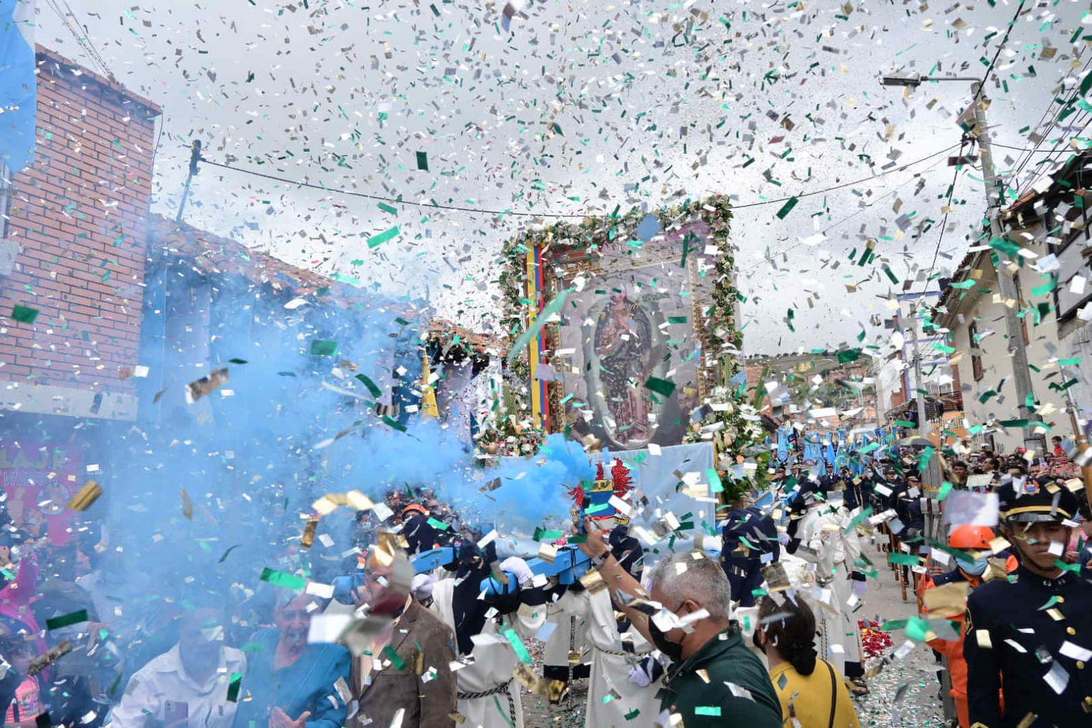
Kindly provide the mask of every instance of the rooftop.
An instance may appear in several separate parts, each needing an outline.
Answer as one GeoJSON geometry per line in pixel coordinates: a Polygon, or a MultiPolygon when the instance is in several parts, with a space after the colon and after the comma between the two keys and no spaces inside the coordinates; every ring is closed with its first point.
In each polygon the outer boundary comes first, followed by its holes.
{"type": "Polygon", "coordinates": [[[53,50],[40,45],[35,46],[38,69],[41,74],[43,67],[52,67],[58,71],[67,71],[72,77],[72,81],[78,83],[89,81],[130,101],[139,105],[148,111],[150,116],[159,116],[162,112],[162,108],[153,101],[132,91],[115,80],[101,75],[64,56],[53,50]]]}

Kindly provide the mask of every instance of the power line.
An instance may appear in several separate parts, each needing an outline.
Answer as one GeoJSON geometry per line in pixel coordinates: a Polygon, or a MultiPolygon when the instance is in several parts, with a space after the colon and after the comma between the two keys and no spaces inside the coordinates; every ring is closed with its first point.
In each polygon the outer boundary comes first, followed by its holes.
{"type": "MultiPolygon", "coordinates": [[[[1055,155],[1059,152],[1064,152],[1064,149],[1060,150],[1059,147],[1071,139],[1062,137],[1058,140],[1049,152],[1048,157],[1042,160],[1038,163],[1039,169],[1035,171],[1033,175],[1029,180],[1026,186],[1018,191],[1018,198],[1028,191],[1041,176],[1041,169],[1054,161],[1055,155]]],[[[1083,126],[1073,136],[1078,136],[1087,128],[1092,120],[1092,116],[1085,120],[1083,126]]],[[[1084,112],[1080,112],[1073,120],[1076,124],[1084,112]]]]}
{"type": "MultiPolygon", "coordinates": [[[[399,205],[463,212],[474,214],[503,215],[526,217],[557,218],[581,218],[604,214],[601,212],[559,213],[550,212],[518,211],[471,207],[425,202],[417,202],[341,188],[336,188],[303,181],[295,180],[250,169],[213,161],[202,156],[199,161],[213,166],[295,186],[399,205]]],[[[903,165],[875,174],[825,188],[777,198],[732,205],[735,210],[753,207],[771,205],[823,194],[859,185],[909,168],[951,151],[958,145],[953,144],[945,148],[903,165]]]]}
{"type": "MultiPolygon", "coordinates": [[[[1079,89],[1079,84],[1070,93],[1063,103],[1059,111],[1055,114],[1048,127],[1041,136],[1033,149],[1037,150],[1047,139],[1060,120],[1063,112],[1075,102],[1079,89]]],[[[1031,154],[1029,153],[1022,158],[1014,171],[1010,176],[1010,180],[1017,180],[1031,159],[1031,154]]],[[[1036,130],[1042,123],[1042,119],[1050,110],[1051,106],[1049,104],[1040,121],[1036,126],[1036,130]]],[[[1082,73],[1086,71],[1092,63],[1092,57],[1085,63],[1082,73]]],[[[1048,153],[1047,161],[1052,157],[1057,145],[1048,153]]]]}
{"type": "MultiPolygon", "coordinates": [[[[959,165],[956,165],[948,191],[943,217],[941,223],[937,242],[929,269],[925,276],[924,284],[921,293],[928,289],[929,279],[935,267],[936,262],[946,230],[946,226],[950,211],[955,187],[960,169],[959,165]]],[[[966,137],[961,143],[960,148],[960,156],[962,156],[963,148],[967,141],[966,137]]]]}
{"type": "Polygon", "coordinates": [[[47,0],[47,3],[79,45],[99,68],[102,73],[112,81],[116,79],[103,58],[94,45],[89,36],[79,23],[66,0],[61,0],[65,5],[65,11],[58,4],[58,0],[47,0]]]}
{"type": "Polygon", "coordinates": [[[1021,1],[1007,27],[1004,35],[995,52],[995,54],[987,68],[979,84],[971,103],[973,105],[978,103],[979,98],[983,92],[987,81],[992,73],[1000,54],[1004,48],[1015,24],[1023,10],[1026,0],[1021,1]]]}
{"type": "MultiPolygon", "coordinates": [[[[830,223],[816,233],[824,236],[833,229],[855,218],[885,199],[898,193],[900,189],[938,166],[943,160],[938,160],[922,171],[899,183],[894,188],[873,200],[862,205],[858,209],[847,215],[830,223]]],[[[770,256],[785,252],[787,246],[780,246],[772,249],[767,249],[770,256]]],[[[780,243],[791,242],[786,239],[781,239],[780,243]]]]}

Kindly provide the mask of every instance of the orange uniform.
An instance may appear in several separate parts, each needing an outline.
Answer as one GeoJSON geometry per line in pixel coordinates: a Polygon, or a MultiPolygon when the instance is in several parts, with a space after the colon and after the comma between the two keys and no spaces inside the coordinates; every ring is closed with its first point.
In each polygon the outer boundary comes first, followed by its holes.
{"type": "MultiPolygon", "coordinates": [[[[968,696],[968,666],[964,656],[964,642],[967,632],[966,606],[957,616],[945,615],[949,620],[958,624],[959,638],[951,640],[937,638],[927,642],[931,648],[946,657],[952,685],[950,693],[955,703],[960,728],[970,728],[968,696]]],[[[996,534],[986,526],[956,525],[949,534],[948,543],[953,549],[958,549],[978,558],[985,557],[996,534]]],[[[927,590],[947,584],[967,582],[971,591],[982,583],[979,577],[960,568],[945,573],[922,576],[917,592],[919,612],[925,614],[924,595],[927,590]]],[[[966,564],[965,568],[976,573],[981,573],[973,564],[966,564]]],[[[981,568],[985,561],[975,561],[981,568]]]]}
{"type": "MultiPolygon", "coordinates": [[[[928,641],[929,647],[946,657],[952,686],[950,693],[955,703],[960,728],[970,728],[967,685],[968,679],[968,666],[963,654],[964,639],[967,632],[965,612],[949,619],[953,622],[959,622],[959,635],[958,639],[948,640],[939,638],[928,641]]],[[[922,578],[918,593],[919,611],[924,612],[923,598],[925,591],[941,585],[961,581],[970,581],[972,588],[980,583],[978,579],[969,579],[958,569],[934,577],[926,576],[922,578]]]]}

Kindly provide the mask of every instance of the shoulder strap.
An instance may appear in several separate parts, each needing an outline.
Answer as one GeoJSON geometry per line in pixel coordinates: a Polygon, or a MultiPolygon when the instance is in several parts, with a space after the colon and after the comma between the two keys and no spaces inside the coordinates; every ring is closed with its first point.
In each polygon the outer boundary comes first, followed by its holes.
{"type": "Polygon", "coordinates": [[[831,701],[830,714],[828,728],[833,728],[837,709],[837,678],[831,665],[824,660],[823,663],[826,667],[830,676],[831,684],[831,701]]]}

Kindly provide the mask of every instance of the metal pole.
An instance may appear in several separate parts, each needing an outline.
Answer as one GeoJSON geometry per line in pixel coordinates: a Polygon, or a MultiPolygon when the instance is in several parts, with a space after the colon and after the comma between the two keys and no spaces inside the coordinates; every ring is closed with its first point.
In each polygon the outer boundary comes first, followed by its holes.
{"type": "MultiPolygon", "coordinates": [[[[1012,361],[1013,376],[1021,419],[1030,421],[1039,419],[1028,405],[1028,400],[1034,397],[1022,327],[1015,308],[1008,305],[1009,301],[1018,301],[1015,280],[1005,269],[1004,263],[998,255],[996,270],[999,288],[1003,301],[1006,329],[1012,361]]],[[[1000,219],[1002,191],[993,163],[990,136],[986,118],[984,94],[980,94],[982,84],[975,82],[972,87],[973,95],[972,101],[975,124],[973,133],[978,142],[983,175],[986,187],[987,210],[992,238],[1004,237],[1000,219]]],[[[1024,448],[1042,453],[1045,449],[1045,439],[1026,425],[1023,429],[1024,448]]]]}
{"type": "MultiPolygon", "coordinates": [[[[1082,477],[1088,502],[1092,506],[1092,460],[1085,460],[1089,444],[1083,428],[1079,422],[1078,407],[1072,392],[1072,387],[1066,387],[1065,391],[1066,395],[1070,420],[1077,446],[1078,455],[1077,460],[1084,460],[1081,470],[1082,477]]],[[[1064,367],[1059,368],[1065,385],[1066,374],[1064,367]]]]}
{"type": "Polygon", "coordinates": [[[915,398],[917,409],[919,435],[927,437],[930,429],[927,418],[925,398],[922,392],[926,390],[923,385],[918,344],[916,305],[912,305],[910,310],[911,326],[911,344],[913,351],[914,380],[916,385],[915,398]]]}
{"type": "Polygon", "coordinates": [[[176,222],[181,222],[182,218],[189,196],[192,179],[198,172],[198,163],[201,158],[201,154],[202,144],[200,140],[194,140],[191,147],[191,155],[189,165],[188,173],[179,207],[176,216],[176,222]]]}

